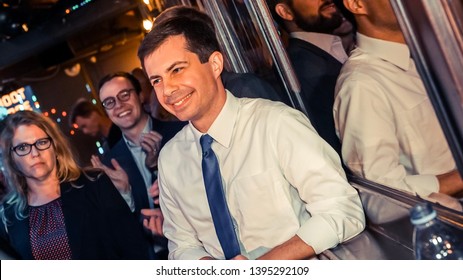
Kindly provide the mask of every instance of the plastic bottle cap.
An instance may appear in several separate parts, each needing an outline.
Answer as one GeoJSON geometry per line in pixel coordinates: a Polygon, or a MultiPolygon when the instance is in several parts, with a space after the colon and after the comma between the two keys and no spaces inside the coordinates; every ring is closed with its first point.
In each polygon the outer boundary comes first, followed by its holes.
{"type": "Polygon", "coordinates": [[[437,214],[430,203],[422,203],[424,204],[419,204],[413,207],[410,212],[410,219],[412,224],[417,225],[425,223],[430,221],[435,218],[436,218],[437,214]]]}

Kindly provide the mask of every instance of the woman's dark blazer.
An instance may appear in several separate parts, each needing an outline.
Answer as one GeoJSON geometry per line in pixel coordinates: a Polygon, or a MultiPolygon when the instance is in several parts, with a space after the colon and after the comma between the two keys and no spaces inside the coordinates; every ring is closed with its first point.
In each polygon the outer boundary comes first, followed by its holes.
{"type": "MultiPolygon", "coordinates": [[[[85,175],[81,175],[79,179],[72,183],[61,183],[61,192],[62,206],[68,238],[72,254],[72,259],[148,259],[148,246],[135,217],[110,180],[105,174],[92,172],[85,175]]],[[[0,224],[0,244],[3,250],[17,258],[24,259],[33,259],[29,237],[29,217],[19,221],[15,216],[11,205],[3,203],[5,214],[9,222],[7,224],[8,232],[6,232],[4,223],[0,224]]]]}

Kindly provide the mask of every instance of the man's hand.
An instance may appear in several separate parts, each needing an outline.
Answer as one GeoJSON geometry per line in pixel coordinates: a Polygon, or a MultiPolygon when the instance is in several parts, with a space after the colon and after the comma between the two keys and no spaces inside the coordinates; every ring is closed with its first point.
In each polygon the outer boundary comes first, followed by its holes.
{"type": "Polygon", "coordinates": [[[103,164],[97,156],[92,155],[91,162],[94,168],[98,168],[102,170],[111,180],[120,193],[126,193],[130,191],[130,187],[127,173],[123,170],[119,164],[116,159],[111,159],[111,161],[113,168],[107,166],[103,164]]]}
{"type": "Polygon", "coordinates": [[[163,236],[162,226],[163,222],[164,219],[161,211],[158,207],[154,209],[143,209],[142,208],[141,213],[143,216],[143,223],[144,227],[151,231],[153,235],[163,236]]]}
{"type": "Polygon", "coordinates": [[[142,149],[146,154],[145,165],[151,170],[158,166],[157,165],[158,157],[161,145],[162,137],[162,135],[154,131],[150,131],[147,133],[142,133],[140,137],[140,144],[142,148],[142,149]]]}

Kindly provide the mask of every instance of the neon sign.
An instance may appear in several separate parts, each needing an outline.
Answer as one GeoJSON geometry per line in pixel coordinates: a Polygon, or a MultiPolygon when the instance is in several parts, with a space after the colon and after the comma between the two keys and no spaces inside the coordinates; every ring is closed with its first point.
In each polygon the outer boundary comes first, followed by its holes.
{"type": "Polygon", "coordinates": [[[37,111],[40,106],[38,102],[34,102],[35,97],[30,86],[25,86],[0,97],[0,119],[2,119],[7,115],[12,114],[18,111],[32,110],[37,111]]]}

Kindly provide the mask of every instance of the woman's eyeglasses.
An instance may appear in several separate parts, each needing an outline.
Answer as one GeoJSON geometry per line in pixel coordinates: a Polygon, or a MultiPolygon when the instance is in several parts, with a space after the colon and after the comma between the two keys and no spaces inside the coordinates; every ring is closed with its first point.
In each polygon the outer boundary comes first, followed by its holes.
{"type": "Polygon", "coordinates": [[[43,138],[39,139],[34,143],[33,144],[23,143],[11,148],[11,150],[15,152],[18,156],[24,156],[28,155],[31,151],[34,145],[37,150],[42,151],[49,149],[51,145],[52,141],[50,137],[46,137],[48,138],[43,138]]]}

